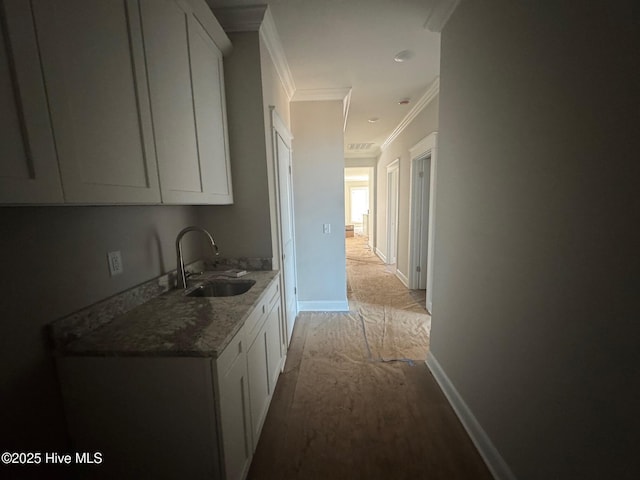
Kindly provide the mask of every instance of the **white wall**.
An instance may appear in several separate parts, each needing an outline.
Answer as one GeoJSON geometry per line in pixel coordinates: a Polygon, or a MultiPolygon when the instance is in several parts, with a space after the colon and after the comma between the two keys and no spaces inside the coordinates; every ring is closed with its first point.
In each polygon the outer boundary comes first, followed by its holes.
{"type": "Polygon", "coordinates": [[[278,269],[277,240],[275,205],[275,185],[271,135],[270,105],[274,105],[285,124],[289,127],[289,101],[275,68],[272,58],[259,32],[228,33],[233,45],[233,52],[224,60],[226,93],[234,204],[229,206],[200,207],[200,221],[210,229],[221,249],[221,255],[229,257],[252,257],[273,258],[273,267],[278,269]]]}
{"type": "Polygon", "coordinates": [[[293,102],[290,107],[293,142],[293,170],[297,255],[298,298],[302,309],[339,310],[349,309],[346,300],[346,266],[345,259],[343,116],[342,101],[311,101],[307,102],[293,102]],[[331,224],[331,234],[323,234],[323,224],[331,224]]]}
{"type": "Polygon", "coordinates": [[[271,113],[270,106],[275,106],[276,111],[286,126],[290,129],[290,122],[289,99],[283,86],[271,56],[262,36],[260,36],[260,55],[263,105],[263,116],[266,144],[266,156],[269,191],[269,200],[272,248],[273,256],[273,268],[280,268],[280,258],[278,240],[276,207],[277,203],[276,192],[276,177],[272,142],[271,113]]]}
{"type": "Polygon", "coordinates": [[[269,195],[267,149],[271,147],[266,140],[261,67],[262,59],[258,32],[229,33],[233,46],[233,52],[224,59],[226,96],[234,204],[227,206],[199,207],[201,223],[210,230],[219,246],[221,255],[229,257],[272,257],[271,217],[269,195]]]}
{"type": "Polygon", "coordinates": [[[639,162],[638,28],[635,1],[608,2],[596,0],[576,5],[572,2],[462,2],[442,33],[440,120],[434,290],[431,352],[517,479],[630,479],[640,477],[637,449],[639,436],[637,375],[639,362],[638,265],[639,162]]]}
{"type": "Polygon", "coordinates": [[[393,141],[387,147],[380,155],[377,166],[377,249],[387,256],[387,176],[386,167],[396,159],[400,157],[399,176],[399,207],[397,257],[397,268],[405,277],[409,277],[409,247],[410,180],[411,156],[408,150],[429,134],[438,130],[438,108],[439,96],[436,96],[393,141]]]}

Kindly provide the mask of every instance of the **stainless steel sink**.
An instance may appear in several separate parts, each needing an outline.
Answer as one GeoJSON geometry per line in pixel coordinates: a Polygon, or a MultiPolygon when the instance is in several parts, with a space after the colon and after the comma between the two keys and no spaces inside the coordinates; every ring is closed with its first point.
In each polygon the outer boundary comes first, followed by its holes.
{"type": "Polygon", "coordinates": [[[245,293],[256,283],[255,280],[245,279],[214,279],[187,291],[184,295],[191,297],[223,297],[239,295],[245,293]]]}

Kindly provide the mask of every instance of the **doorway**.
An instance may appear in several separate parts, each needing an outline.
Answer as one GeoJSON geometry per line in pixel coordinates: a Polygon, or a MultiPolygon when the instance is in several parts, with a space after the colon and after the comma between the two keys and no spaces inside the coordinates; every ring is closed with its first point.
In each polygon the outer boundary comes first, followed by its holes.
{"type": "Polygon", "coordinates": [[[373,247],[374,197],[374,167],[346,167],[344,176],[345,208],[345,214],[346,236],[355,235],[365,237],[367,245],[371,248],[373,247]]]}

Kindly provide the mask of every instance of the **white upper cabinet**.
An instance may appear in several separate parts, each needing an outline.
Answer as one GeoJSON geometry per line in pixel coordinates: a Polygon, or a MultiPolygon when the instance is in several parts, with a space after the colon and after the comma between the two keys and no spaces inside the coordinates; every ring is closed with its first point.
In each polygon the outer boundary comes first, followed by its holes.
{"type": "Polygon", "coordinates": [[[33,4],[45,82],[49,98],[49,105],[66,203],[160,203],[147,84],[142,36],[138,6],[136,1],[36,0],[33,4]]]}
{"type": "Polygon", "coordinates": [[[4,21],[0,23],[0,203],[26,204],[31,203],[63,203],[63,197],[48,109],[30,3],[23,0],[5,0],[0,6],[0,16],[4,21]]]}
{"type": "Polygon", "coordinates": [[[0,204],[51,204],[230,204],[232,197],[222,60],[222,52],[230,52],[231,44],[204,0],[0,0],[0,195],[0,204]]]}
{"type": "Polygon", "coordinates": [[[141,7],[145,49],[149,78],[149,86],[162,198],[163,203],[180,204],[232,204],[231,181],[227,140],[222,61],[222,54],[207,30],[202,26],[216,21],[209,10],[194,11],[192,4],[177,0],[141,0],[141,7]]]}
{"type": "Polygon", "coordinates": [[[217,48],[201,24],[192,17],[189,24],[193,86],[196,124],[198,137],[198,148],[202,170],[203,189],[209,196],[211,203],[232,203],[232,196],[231,175],[229,155],[222,54],[217,48]]]}

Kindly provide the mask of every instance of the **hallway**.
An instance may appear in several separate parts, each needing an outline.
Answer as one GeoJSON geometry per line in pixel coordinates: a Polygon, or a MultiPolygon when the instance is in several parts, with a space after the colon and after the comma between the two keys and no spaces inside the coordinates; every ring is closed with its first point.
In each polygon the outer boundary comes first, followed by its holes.
{"type": "Polygon", "coordinates": [[[248,477],[252,479],[306,479],[491,479],[490,475],[466,433],[424,363],[428,347],[430,318],[424,308],[424,295],[409,292],[378,258],[369,251],[362,236],[347,240],[347,264],[350,313],[303,312],[297,320],[284,372],[280,376],[248,477]]]}

